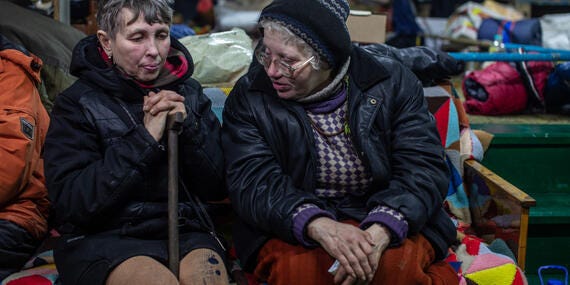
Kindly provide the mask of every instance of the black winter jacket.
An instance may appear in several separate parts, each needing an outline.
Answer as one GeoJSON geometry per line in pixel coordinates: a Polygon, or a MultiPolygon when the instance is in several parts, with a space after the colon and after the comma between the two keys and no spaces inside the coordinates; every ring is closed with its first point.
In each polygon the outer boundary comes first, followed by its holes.
{"type": "MultiPolygon", "coordinates": [[[[57,97],[45,145],[45,169],[49,194],[55,210],[55,223],[70,233],[88,233],[120,228],[127,232],[139,232],[151,239],[153,234],[164,237],[167,233],[167,216],[168,170],[166,141],[156,142],[143,125],[143,97],[148,92],[132,81],[118,75],[117,71],[105,64],[97,49],[97,37],[91,36],[82,40],[74,49],[71,72],[80,79],[57,97]]],[[[175,91],[184,96],[187,113],[179,139],[179,169],[180,177],[187,189],[203,200],[219,200],[226,196],[223,174],[223,156],[220,141],[220,124],[210,108],[211,102],[203,93],[200,84],[190,77],[193,70],[193,63],[190,55],[183,45],[172,37],[172,48],[183,51],[191,67],[184,76],[171,84],[159,88],[175,91]]],[[[194,210],[184,190],[180,187],[179,220],[195,220],[194,210]]]]}
{"type": "Polygon", "coordinates": [[[435,248],[437,260],[446,256],[447,249],[455,237],[455,227],[441,206],[449,185],[449,174],[440,140],[433,117],[428,111],[420,81],[411,71],[393,58],[386,49],[375,49],[367,50],[354,46],[349,69],[348,117],[351,138],[358,153],[373,175],[373,184],[365,198],[347,197],[339,201],[325,201],[314,195],[317,153],[309,119],[300,103],[279,99],[261,65],[250,68],[250,72],[237,83],[226,102],[223,115],[224,125],[222,139],[225,153],[228,185],[231,201],[240,218],[233,235],[238,256],[247,270],[251,270],[260,247],[270,238],[278,238],[293,244],[297,243],[292,231],[293,213],[298,206],[305,203],[313,203],[335,214],[338,219],[349,218],[361,221],[371,209],[378,205],[385,205],[403,213],[409,225],[408,235],[423,233],[435,248]]]}

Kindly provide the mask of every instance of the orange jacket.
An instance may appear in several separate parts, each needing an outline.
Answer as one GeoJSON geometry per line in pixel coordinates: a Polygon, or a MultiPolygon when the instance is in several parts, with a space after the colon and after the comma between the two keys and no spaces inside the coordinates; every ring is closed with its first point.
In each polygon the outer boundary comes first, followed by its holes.
{"type": "Polygon", "coordinates": [[[16,49],[4,49],[0,48],[0,219],[9,220],[23,227],[36,238],[42,238],[47,231],[47,219],[50,205],[48,200],[43,168],[42,148],[49,123],[49,116],[42,104],[36,85],[40,83],[40,70],[43,62],[33,54],[27,55],[16,49]]]}

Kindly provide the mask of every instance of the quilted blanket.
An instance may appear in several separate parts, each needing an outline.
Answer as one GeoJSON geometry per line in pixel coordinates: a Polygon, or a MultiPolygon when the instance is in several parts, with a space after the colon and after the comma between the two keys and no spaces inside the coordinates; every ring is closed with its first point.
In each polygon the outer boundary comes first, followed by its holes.
{"type": "Polygon", "coordinates": [[[22,271],[13,274],[9,276],[2,281],[1,285],[52,285],[57,283],[58,273],[53,258],[53,250],[49,250],[42,252],[32,258],[24,267],[22,271]]]}

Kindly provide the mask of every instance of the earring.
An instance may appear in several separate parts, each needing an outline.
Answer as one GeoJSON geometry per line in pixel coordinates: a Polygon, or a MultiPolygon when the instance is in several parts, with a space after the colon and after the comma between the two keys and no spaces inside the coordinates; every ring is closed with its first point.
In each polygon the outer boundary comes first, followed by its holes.
{"type": "Polygon", "coordinates": [[[108,60],[110,64],[114,64],[113,57],[113,55],[111,51],[110,50],[106,50],[105,52],[107,56],[108,60]]]}

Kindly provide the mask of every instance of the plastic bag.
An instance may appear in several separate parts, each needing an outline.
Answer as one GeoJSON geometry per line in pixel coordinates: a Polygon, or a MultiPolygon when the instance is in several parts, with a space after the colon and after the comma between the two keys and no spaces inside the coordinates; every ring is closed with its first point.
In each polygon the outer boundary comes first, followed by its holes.
{"type": "Polygon", "coordinates": [[[555,14],[545,15],[540,18],[540,22],[542,30],[542,46],[546,48],[561,49],[568,49],[570,45],[570,31],[568,28],[568,23],[570,20],[570,14],[555,14]]]}
{"type": "Polygon", "coordinates": [[[453,14],[449,17],[445,33],[448,36],[452,38],[459,38],[463,37],[471,39],[477,39],[477,31],[481,25],[482,21],[487,18],[491,18],[503,20],[517,21],[523,18],[522,14],[521,14],[509,6],[496,3],[492,1],[487,1],[483,4],[481,4],[469,1],[457,8],[453,14]]]}
{"type": "Polygon", "coordinates": [[[251,62],[253,53],[252,42],[251,38],[241,29],[235,28],[229,31],[181,38],[180,41],[189,51],[194,61],[195,69],[193,77],[205,87],[213,87],[232,86],[240,77],[246,73],[251,62]]]}

